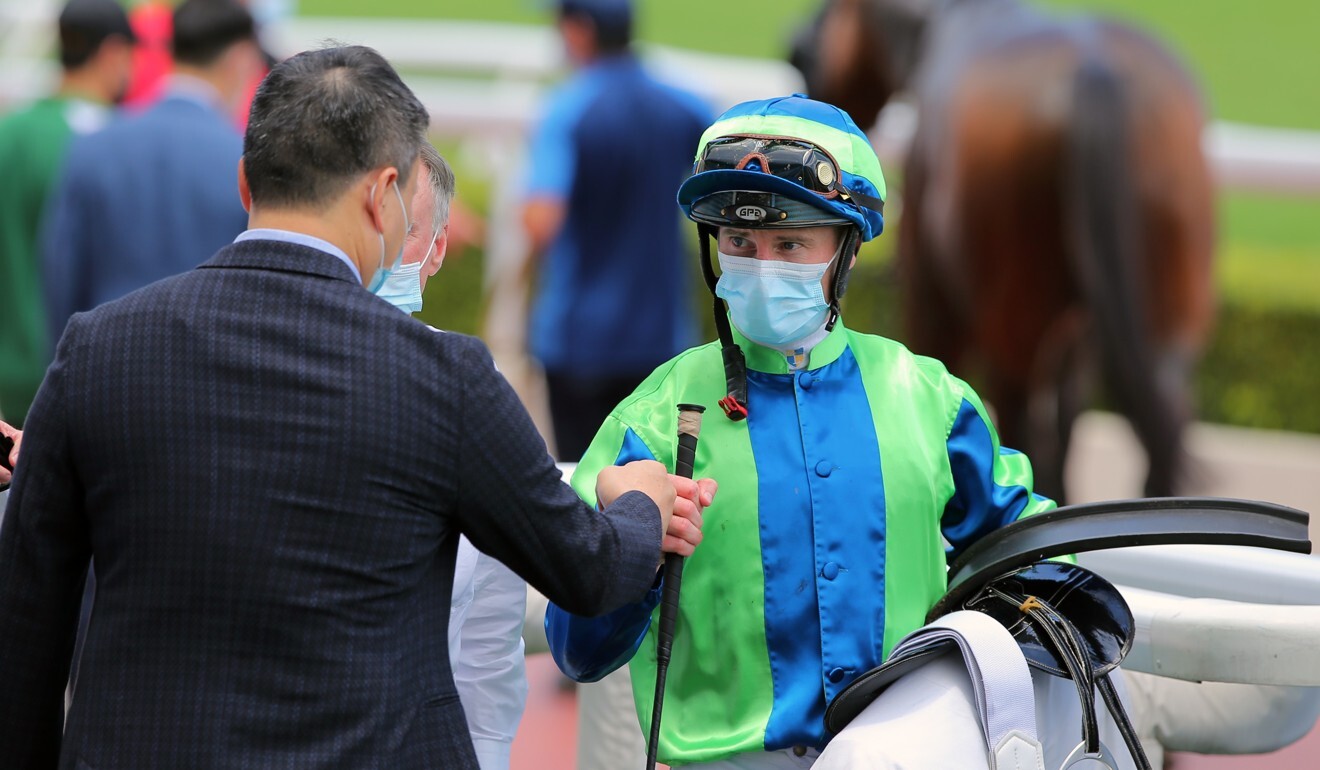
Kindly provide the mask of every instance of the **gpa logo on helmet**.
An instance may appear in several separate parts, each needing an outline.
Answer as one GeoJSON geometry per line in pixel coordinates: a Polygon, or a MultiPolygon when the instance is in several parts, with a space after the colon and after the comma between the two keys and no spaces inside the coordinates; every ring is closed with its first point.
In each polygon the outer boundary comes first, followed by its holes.
{"type": "Polygon", "coordinates": [[[763,221],[766,217],[767,213],[765,209],[752,205],[744,205],[736,207],[735,211],[736,216],[742,219],[752,221],[763,221]]]}

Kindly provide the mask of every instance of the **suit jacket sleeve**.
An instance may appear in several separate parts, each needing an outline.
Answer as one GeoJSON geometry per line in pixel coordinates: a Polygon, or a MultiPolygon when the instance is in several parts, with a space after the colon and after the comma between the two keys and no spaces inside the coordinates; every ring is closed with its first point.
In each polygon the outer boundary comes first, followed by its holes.
{"type": "MultiPolygon", "coordinates": [[[[627,663],[635,655],[651,625],[653,613],[662,599],[663,576],[656,578],[650,592],[640,600],[605,615],[589,618],[576,615],[551,602],[547,606],[545,621],[547,640],[553,657],[560,670],[577,682],[596,682],[627,663]]],[[[595,479],[603,468],[638,460],[661,460],[655,451],[616,412],[607,418],[573,473],[573,486],[587,502],[595,502],[595,479]]]]}
{"type": "Polygon", "coordinates": [[[579,615],[596,616],[642,598],[651,586],[660,557],[661,525],[656,504],[640,492],[627,492],[601,512],[586,504],[563,480],[530,418],[505,379],[497,372],[485,347],[475,340],[466,352],[463,402],[459,418],[463,436],[458,482],[460,527],[478,549],[499,559],[559,606],[579,615]]]}
{"type": "Polygon", "coordinates": [[[91,549],[80,486],[71,459],[69,406],[65,383],[77,365],[70,360],[77,319],[70,323],[70,334],[62,341],[29,413],[22,449],[0,535],[0,684],[0,737],[5,768],[55,768],[59,755],[63,722],[64,692],[69,672],[82,589],[91,549]]]}

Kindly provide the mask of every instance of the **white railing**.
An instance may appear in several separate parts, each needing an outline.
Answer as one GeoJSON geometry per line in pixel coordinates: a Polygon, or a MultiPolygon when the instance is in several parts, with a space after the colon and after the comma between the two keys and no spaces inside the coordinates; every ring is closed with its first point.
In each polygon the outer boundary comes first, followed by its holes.
{"type": "MultiPolygon", "coordinates": [[[[542,83],[559,71],[559,43],[549,28],[478,22],[322,19],[293,19],[271,38],[281,51],[303,50],[329,40],[367,44],[377,48],[403,70],[443,71],[443,76],[411,76],[409,81],[432,114],[434,131],[463,136],[490,131],[522,134],[534,118],[542,83]],[[496,83],[473,81],[472,75],[494,76],[496,83]]],[[[1320,195],[1320,133],[1217,122],[1208,128],[1204,142],[1221,186],[1297,195],[1320,195]]],[[[739,101],[802,90],[798,73],[785,62],[714,55],[648,45],[643,51],[658,73],[703,93],[716,111],[739,101]]],[[[905,150],[915,125],[910,107],[900,102],[891,106],[870,133],[883,159],[894,163],[905,150]]]]}
{"type": "MultiPolygon", "coordinates": [[[[363,44],[377,48],[399,68],[431,113],[436,133],[465,137],[521,136],[534,118],[544,83],[560,72],[560,46],[550,27],[453,20],[294,18],[266,30],[267,43],[279,53],[289,53],[333,42],[363,44]]],[[[1320,196],[1320,133],[1218,122],[1208,128],[1203,142],[1221,186],[1301,196],[1320,196]]],[[[716,111],[738,101],[797,91],[803,88],[798,74],[786,62],[715,55],[649,45],[642,50],[657,72],[704,95],[716,111]]],[[[51,61],[39,58],[49,45],[52,2],[0,2],[0,25],[10,31],[0,34],[0,58],[5,76],[0,84],[0,106],[45,92],[55,78],[51,61]]],[[[899,102],[886,112],[870,133],[884,160],[895,163],[906,147],[914,125],[909,108],[899,102]]]]}

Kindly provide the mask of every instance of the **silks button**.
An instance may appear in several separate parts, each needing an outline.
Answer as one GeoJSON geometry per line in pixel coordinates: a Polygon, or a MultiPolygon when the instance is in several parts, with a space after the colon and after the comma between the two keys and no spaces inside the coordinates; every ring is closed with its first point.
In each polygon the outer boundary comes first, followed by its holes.
{"type": "Polygon", "coordinates": [[[838,683],[845,677],[845,671],[842,667],[837,667],[828,672],[827,677],[831,683],[838,683]]]}
{"type": "Polygon", "coordinates": [[[804,390],[810,390],[814,382],[814,379],[811,373],[807,371],[798,372],[797,381],[799,387],[804,390]]]}
{"type": "Polygon", "coordinates": [[[833,470],[833,465],[828,461],[822,460],[816,464],[815,469],[816,474],[822,478],[829,477],[833,470]]]}
{"type": "Polygon", "coordinates": [[[827,580],[832,581],[836,579],[840,571],[839,566],[833,562],[828,562],[823,566],[821,574],[827,580]]]}

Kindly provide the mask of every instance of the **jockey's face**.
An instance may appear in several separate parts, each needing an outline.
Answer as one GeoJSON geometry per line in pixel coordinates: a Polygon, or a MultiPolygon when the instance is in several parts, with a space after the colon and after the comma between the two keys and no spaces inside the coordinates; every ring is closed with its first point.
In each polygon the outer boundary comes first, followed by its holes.
{"type": "MultiPolygon", "coordinates": [[[[719,227],[718,246],[720,252],[732,256],[788,262],[798,264],[822,264],[831,262],[838,250],[842,233],[841,228],[832,225],[800,228],[762,229],[719,227]]],[[[832,298],[831,285],[837,265],[832,265],[822,279],[826,298],[832,298]]]]}

